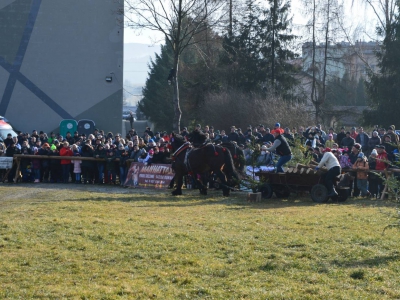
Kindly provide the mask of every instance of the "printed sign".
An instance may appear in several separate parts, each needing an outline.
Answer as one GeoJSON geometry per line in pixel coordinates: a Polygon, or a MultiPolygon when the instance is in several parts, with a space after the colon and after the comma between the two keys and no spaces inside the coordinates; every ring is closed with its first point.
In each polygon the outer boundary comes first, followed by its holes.
{"type": "Polygon", "coordinates": [[[0,169],[11,169],[13,164],[13,157],[0,157],[0,169]]]}
{"type": "Polygon", "coordinates": [[[166,188],[174,177],[174,174],[170,164],[156,164],[146,165],[142,163],[131,163],[130,167],[127,174],[127,178],[125,182],[125,186],[137,187],[150,188],[166,188]]]}

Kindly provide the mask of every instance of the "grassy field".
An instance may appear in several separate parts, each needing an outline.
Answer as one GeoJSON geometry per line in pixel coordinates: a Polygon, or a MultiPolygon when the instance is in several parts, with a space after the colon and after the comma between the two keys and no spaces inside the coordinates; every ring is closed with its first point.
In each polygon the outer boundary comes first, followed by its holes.
{"type": "Polygon", "coordinates": [[[64,185],[1,185],[0,192],[0,299],[400,299],[400,269],[399,230],[391,229],[382,234],[384,227],[392,221],[383,212],[394,212],[393,204],[385,201],[351,199],[341,204],[315,204],[308,198],[280,200],[274,198],[262,203],[246,203],[244,193],[234,193],[230,198],[223,198],[220,192],[210,192],[209,196],[201,197],[197,191],[183,192],[187,195],[172,198],[167,191],[151,191],[64,185]]]}

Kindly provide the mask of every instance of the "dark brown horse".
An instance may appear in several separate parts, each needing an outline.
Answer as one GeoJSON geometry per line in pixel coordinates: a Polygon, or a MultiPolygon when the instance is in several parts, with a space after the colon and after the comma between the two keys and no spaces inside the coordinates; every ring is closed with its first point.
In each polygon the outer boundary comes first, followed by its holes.
{"type": "Polygon", "coordinates": [[[233,177],[237,177],[237,175],[233,165],[232,157],[229,151],[223,147],[211,144],[207,144],[199,148],[193,148],[186,142],[182,136],[173,134],[171,138],[171,143],[174,153],[172,167],[175,172],[175,178],[176,188],[172,193],[172,195],[181,195],[182,193],[183,175],[191,174],[197,182],[200,187],[200,193],[206,195],[207,191],[206,179],[204,174],[214,174],[220,179],[224,197],[230,195],[230,187],[233,177]]]}
{"type": "Polygon", "coordinates": [[[236,142],[225,142],[221,144],[221,146],[226,148],[230,151],[236,171],[240,173],[241,174],[243,174],[245,165],[245,159],[244,155],[243,150],[240,149],[236,142]]]}

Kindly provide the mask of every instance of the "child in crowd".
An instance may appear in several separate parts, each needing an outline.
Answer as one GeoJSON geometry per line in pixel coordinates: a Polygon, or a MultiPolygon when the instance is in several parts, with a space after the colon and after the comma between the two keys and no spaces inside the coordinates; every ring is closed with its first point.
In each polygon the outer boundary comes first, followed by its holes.
{"type": "MultiPolygon", "coordinates": [[[[34,181],[36,183],[40,183],[40,177],[41,163],[39,159],[32,159],[31,166],[32,166],[34,181]]],[[[31,154],[38,155],[38,149],[37,147],[33,147],[32,150],[33,153],[31,154]]]]}
{"type": "Polygon", "coordinates": [[[150,149],[149,152],[148,152],[146,157],[143,161],[144,164],[148,165],[152,163],[153,158],[154,154],[154,150],[152,149],[150,149]]]}
{"type": "Polygon", "coordinates": [[[109,147],[111,148],[107,151],[106,158],[106,167],[108,171],[108,176],[109,180],[111,178],[113,184],[115,185],[116,183],[116,165],[115,167],[116,152],[114,148],[115,147],[109,147]]]}
{"type": "MultiPolygon", "coordinates": [[[[377,197],[379,193],[378,189],[379,181],[379,176],[373,173],[369,173],[368,180],[369,191],[373,197],[377,197]]],[[[373,149],[368,160],[369,168],[371,170],[375,170],[376,168],[376,159],[378,154],[376,149],[373,149]]]]}
{"type": "MultiPolygon", "coordinates": [[[[34,180],[33,177],[31,165],[31,160],[27,158],[24,158],[20,160],[20,167],[22,174],[22,182],[31,182],[34,180]]],[[[26,147],[22,147],[21,152],[22,155],[30,155],[31,153],[30,149],[29,148],[25,146],[26,147]]]]}
{"type": "Polygon", "coordinates": [[[342,155],[341,154],[339,162],[342,169],[348,168],[352,168],[352,165],[350,161],[349,154],[347,151],[344,151],[342,155]]]}
{"type": "Polygon", "coordinates": [[[360,152],[357,157],[356,161],[353,165],[353,169],[357,170],[356,174],[357,178],[357,181],[356,179],[358,189],[361,191],[361,196],[370,196],[371,193],[368,190],[368,174],[369,166],[363,153],[361,152],[360,152]]]}
{"type": "MultiPolygon", "coordinates": [[[[81,166],[82,160],[72,160],[71,162],[74,166],[73,173],[74,171],[75,177],[75,182],[76,184],[80,184],[81,182],[81,166]]],[[[78,146],[75,144],[73,144],[72,147],[73,156],[81,156],[79,152],[78,146]]]]}

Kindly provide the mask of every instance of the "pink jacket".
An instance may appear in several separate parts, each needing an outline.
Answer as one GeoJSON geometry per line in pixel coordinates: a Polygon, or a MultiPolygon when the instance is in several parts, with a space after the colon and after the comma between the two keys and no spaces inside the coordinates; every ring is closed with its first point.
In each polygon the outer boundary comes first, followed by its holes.
{"type": "Polygon", "coordinates": [[[352,164],[350,161],[349,157],[344,155],[341,155],[339,161],[341,168],[352,168],[353,165],[352,164]]]}

